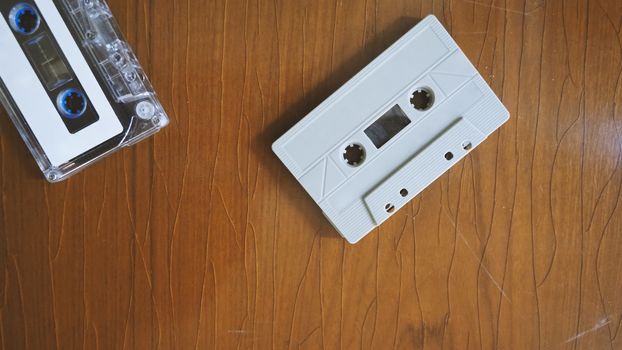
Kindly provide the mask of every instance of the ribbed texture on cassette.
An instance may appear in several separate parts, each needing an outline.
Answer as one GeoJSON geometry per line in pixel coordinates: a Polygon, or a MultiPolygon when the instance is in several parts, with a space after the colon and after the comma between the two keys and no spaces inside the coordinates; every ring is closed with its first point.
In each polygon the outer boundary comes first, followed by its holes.
{"type": "MultiPolygon", "coordinates": [[[[496,98],[486,98],[479,101],[465,114],[465,117],[470,120],[483,132],[488,134],[493,132],[500,127],[504,123],[500,120],[500,116],[508,115],[508,111],[500,101],[496,98]]],[[[478,76],[473,81],[484,91],[494,95],[494,93],[490,88],[482,77],[478,76]]]]}
{"type": "Polygon", "coordinates": [[[368,214],[362,216],[361,213],[368,213],[367,207],[363,201],[357,200],[344,211],[340,212],[336,210],[329,205],[325,204],[320,204],[320,205],[326,216],[338,230],[341,235],[347,238],[350,242],[355,242],[362,238],[367,232],[377,226],[368,214]]]}
{"type": "Polygon", "coordinates": [[[445,29],[439,21],[433,16],[428,16],[421,21],[417,26],[423,26],[427,25],[431,27],[442,42],[452,51],[459,48],[458,46],[451,36],[445,29]]]}

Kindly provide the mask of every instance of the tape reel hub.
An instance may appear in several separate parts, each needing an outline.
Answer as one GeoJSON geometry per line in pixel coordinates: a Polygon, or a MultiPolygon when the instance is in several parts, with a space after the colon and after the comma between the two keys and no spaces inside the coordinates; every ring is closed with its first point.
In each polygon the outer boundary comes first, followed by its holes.
{"type": "Polygon", "coordinates": [[[60,93],[58,99],[57,104],[60,111],[64,116],[71,119],[75,119],[81,117],[86,111],[88,103],[85,95],[80,91],[76,89],[67,89],[60,93]]]}
{"type": "Polygon", "coordinates": [[[13,7],[9,15],[10,23],[13,30],[25,35],[29,35],[35,32],[39,28],[41,20],[37,10],[30,5],[25,3],[19,3],[13,7]]]}
{"type": "Polygon", "coordinates": [[[421,111],[427,111],[433,106],[434,102],[434,94],[432,90],[428,88],[420,88],[415,90],[412,95],[410,101],[412,105],[416,110],[421,111]]]}
{"type": "Polygon", "coordinates": [[[364,162],[366,155],[365,149],[362,145],[355,143],[350,143],[345,149],[343,153],[343,157],[345,162],[349,165],[353,167],[358,167],[364,162]]]}

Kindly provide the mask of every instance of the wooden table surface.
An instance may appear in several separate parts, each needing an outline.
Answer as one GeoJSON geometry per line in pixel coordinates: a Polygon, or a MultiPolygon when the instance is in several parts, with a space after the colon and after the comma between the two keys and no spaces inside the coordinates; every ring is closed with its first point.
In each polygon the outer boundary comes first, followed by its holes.
{"type": "Polygon", "coordinates": [[[231,349],[236,348],[375,349],[622,349],[622,86],[622,6],[619,0],[227,0],[221,1],[111,0],[110,4],[172,118],[171,126],[155,137],[111,157],[66,182],[48,186],[3,111],[0,115],[0,343],[3,349],[231,349]],[[511,112],[511,121],[407,207],[356,246],[347,245],[323,217],[319,209],[270,150],[271,143],[421,19],[432,12],[439,17],[511,112]]]}

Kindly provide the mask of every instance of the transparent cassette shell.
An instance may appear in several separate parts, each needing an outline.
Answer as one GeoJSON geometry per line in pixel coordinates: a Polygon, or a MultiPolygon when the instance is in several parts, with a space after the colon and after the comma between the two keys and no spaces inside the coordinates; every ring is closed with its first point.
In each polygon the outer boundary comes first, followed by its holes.
{"type": "Polygon", "coordinates": [[[131,48],[125,41],[107,4],[102,0],[60,0],[55,2],[91,66],[92,70],[99,79],[103,89],[108,92],[112,103],[116,104],[119,119],[123,119],[124,128],[122,134],[91,150],[87,150],[79,156],[60,166],[53,166],[3,85],[0,91],[0,101],[4,106],[48,181],[53,182],[61,181],[108,155],[124,147],[130,146],[154,134],[169,124],[169,119],[131,48]]]}

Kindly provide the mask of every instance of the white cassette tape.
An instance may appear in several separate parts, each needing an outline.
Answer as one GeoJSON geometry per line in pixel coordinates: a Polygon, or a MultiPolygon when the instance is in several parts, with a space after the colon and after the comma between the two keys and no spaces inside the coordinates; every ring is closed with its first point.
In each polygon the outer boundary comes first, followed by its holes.
{"type": "Polygon", "coordinates": [[[274,143],[273,150],[321,208],[325,215],[348,242],[355,243],[385,221],[470,152],[509,119],[509,113],[501,102],[440,23],[435,16],[428,16],[385,52],[274,143]]]}

